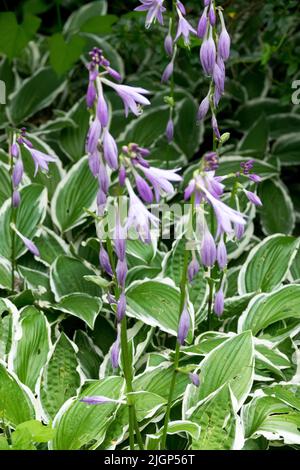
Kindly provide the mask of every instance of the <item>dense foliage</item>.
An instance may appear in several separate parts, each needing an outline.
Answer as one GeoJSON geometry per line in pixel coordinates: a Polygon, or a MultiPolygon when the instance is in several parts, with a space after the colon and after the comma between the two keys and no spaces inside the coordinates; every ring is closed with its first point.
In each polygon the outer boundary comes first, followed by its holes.
{"type": "MultiPolygon", "coordinates": [[[[0,449],[119,449],[144,447],[148,449],[241,449],[300,448],[300,411],[299,358],[300,322],[299,185],[296,173],[300,160],[299,54],[300,50],[299,11],[298,1],[220,1],[231,38],[231,55],[226,64],[225,92],[216,111],[220,133],[213,132],[209,116],[197,122],[198,107],[212,85],[198,61],[202,39],[192,34],[188,47],[181,36],[178,41],[172,80],[160,80],[169,60],[163,45],[170,23],[156,23],[145,29],[145,13],[133,11],[141,2],[61,0],[31,0],[0,3],[0,78],[5,84],[6,103],[0,106],[0,449]],[[211,150],[219,152],[214,183],[222,185],[222,198],[239,222],[246,222],[244,231],[231,237],[229,229],[217,234],[218,253],[210,264],[214,244],[206,233],[209,247],[200,258],[186,248],[186,238],[176,237],[175,228],[185,217],[166,211],[159,220],[169,236],[126,239],[126,256],[114,237],[100,238],[105,204],[126,193],[133,202],[132,186],[145,205],[151,198],[157,168],[165,170],[163,203],[183,208],[187,189],[205,163],[212,165],[211,150]],[[101,171],[108,167],[109,187],[105,192],[95,164],[91,129],[96,120],[93,102],[106,98],[107,108],[99,114],[103,131],[101,144],[101,171]],[[134,111],[133,102],[122,98],[119,84],[111,86],[104,57],[109,60],[114,80],[120,74],[124,83],[151,92],[138,95],[144,111],[124,115],[124,102],[134,111]],[[86,91],[93,83],[92,70],[100,56],[106,74],[95,92],[89,88],[91,105],[87,108],[86,91]],[[150,175],[151,188],[140,181],[135,171],[144,168],[150,175]],[[123,161],[128,165],[126,178],[119,166],[123,161]],[[116,141],[118,149],[116,161],[112,136],[116,141]],[[25,166],[16,173],[16,160],[25,166]]],[[[197,1],[185,1],[187,18],[195,30],[204,7],[197,1]]],[[[214,203],[204,208],[205,224],[215,236],[216,223],[220,223],[214,203]]],[[[140,235],[141,223],[137,218],[142,208],[136,202],[131,220],[140,235]]],[[[192,197],[192,220],[197,210],[197,184],[192,197]]],[[[167,2],[166,19],[174,2],[167,2]]]]}

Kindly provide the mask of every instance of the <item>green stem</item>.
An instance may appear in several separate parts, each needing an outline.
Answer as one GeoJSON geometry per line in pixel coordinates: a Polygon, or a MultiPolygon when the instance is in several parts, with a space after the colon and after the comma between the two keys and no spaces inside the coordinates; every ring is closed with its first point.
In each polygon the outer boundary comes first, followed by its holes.
{"type": "MultiPolygon", "coordinates": [[[[167,405],[161,443],[161,449],[164,450],[166,449],[166,445],[167,433],[170,417],[171,408],[172,404],[174,391],[178,369],[180,354],[180,343],[176,342],[175,356],[174,361],[173,367],[174,367],[172,376],[171,380],[169,393],[167,405]]],[[[185,304],[186,296],[187,271],[188,265],[189,255],[189,251],[185,248],[184,258],[184,262],[182,275],[180,287],[180,299],[179,320],[185,304]]]]}
{"type": "MultiPolygon", "coordinates": [[[[135,446],[134,439],[134,432],[135,430],[138,444],[141,451],[144,447],[137,420],[136,415],[135,406],[133,401],[129,394],[133,392],[133,388],[132,384],[133,378],[128,346],[127,327],[127,319],[125,315],[121,323],[121,348],[122,362],[126,385],[127,397],[127,402],[129,417],[129,437],[130,449],[134,450],[135,446]]],[[[112,246],[110,237],[108,236],[106,240],[107,244],[107,248],[110,260],[115,279],[116,279],[116,275],[114,259],[112,246]]],[[[115,294],[117,300],[120,295],[120,291],[119,287],[116,282],[115,287],[115,294]]]]}
{"type": "Polygon", "coordinates": [[[12,137],[10,133],[9,138],[9,144],[10,166],[11,189],[11,206],[10,221],[11,255],[11,290],[14,294],[15,290],[15,281],[16,259],[16,252],[15,247],[16,243],[16,234],[12,227],[12,226],[16,224],[16,209],[13,204],[13,195],[14,189],[12,179],[14,164],[13,157],[11,154],[12,137]]]}

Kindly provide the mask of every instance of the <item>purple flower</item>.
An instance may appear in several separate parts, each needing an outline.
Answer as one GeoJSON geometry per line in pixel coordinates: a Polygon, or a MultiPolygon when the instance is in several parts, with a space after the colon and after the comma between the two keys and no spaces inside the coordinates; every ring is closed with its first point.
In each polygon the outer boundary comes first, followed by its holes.
{"type": "Polygon", "coordinates": [[[244,225],[242,225],[237,223],[235,224],[234,225],[234,229],[236,238],[239,240],[243,237],[244,233],[244,225]]]}
{"type": "Polygon", "coordinates": [[[216,86],[220,95],[224,92],[225,81],[225,77],[224,70],[222,70],[219,66],[217,62],[216,62],[214,66],[213,73],[213,78],[216,86]]]}
{"type": "Polygon", "coordinates": [[[126,231],[124,227],[123,227],[121,223],[119,214],[117,212],[116,221],[116,222],[114,234],[114,239],[115,251],[117,256],[119,260],[123,261],[125,259],[126,249],[126,245],[125,241],[126,237],[126,231]]]}
{"type": "Polygon", "coordinates": [[[20,183],[22,179],[24,171],[24,168],[23,163],[21,158],[18,158],[14,166],[12,176],[12,180],[14,188],[16,188],[20,183]]]}
{"type": "Polygon", "coordinates": [[[166,128],[166,136],[169,143],[173,140],[174,136],[174,123],[172,118],[171,117],[168,121],[166,128]]]}
{"type": "Polygon", "coordinates": [[[98,152],[96,149],[96,151],[89,155],[88,159],[89,167],[91,172],[95,177],[99,174],[100,164],[100,157],[98,152]]]}
{"type": "Polygon", "coordinates": [[[188,333],[190,326],[190,316],[188,312],[186,307],[185,306],[181,314],[179,322],[177,340],[180,345],[183,345],[188,334],[188,333]]]}
{"type": "Polygon", "coordinates": [[[217,254],[215,241],[212,235],[207,227],[205,227],[205,229],[200,251],[201,255],[201,260],[204,266],[208,267],[212,267],[215,263],[217,254]]]}
{"type": "Polygon", "coordinates": [[[108,106],[102,92],[102,86],[99,91],[97,109],[97,116],[101,125],[104,127],[107,127],[109,118],[108,107],[108,106]]]}
{"type": "Polygon", "coordinates": [[[262,181],[262,179],[259,175],[253,174],[249,174],[249,176],[248,176],[250,180],[256,183],[258,183],[262,181]]]}
{"type": "Polygon", "coordinates": [[[183,36],[184,42],[186,46],[188,46],[190,42],[190,33],[197,35],[197,33],[195,30],[182,15],[180,11],[178,10],[177,10],[179,17],[178,26],[176,35],[175,40],[176,41],[178,40],[180,36],[183,36]]]}
{"type": "Polygon", "coordinates": [[[40,257],[40,253],[37,247],[32,240],[29,239],[23,235],[15,228],[14,229],[15,231],[20,238],[23,242],[27,249],[35,256],[40,257]]]}
{"type": "Polygon", "coordinates": [[[11,147],[11,156],[15,158],[18,158],[19,154],[19,145],[17,143],[13,143],[11,147]]]}
{"type": "Polygon", "coordinates": [[[216,22],[216,16],[213,2],[212,1],[210,6],[209,13],[209,18],[211,26],[215,26],[216,22]]]}
{"type": "Polygon", "coordinates": [[[253,204],[257,206],[261,206],[263,205],[261,200],[258,195],[250,191],[244,190],[244,192],[246,195],[249,201],[253,204]]]}
{"type": "Polygon", "coordinates": [[[198,387],[200,386],[200,382],[199,375],[195,373],[190,373],[189,376],[190,379],[194,386],[198,387]]]}
{"type": "Polygon", "coordinates": [[[219,317],[221,316],[224,310],[224,294],[222,289],[221,287],[217,293],[216,293],[214,301],[214,310],[215,314],[219,317]]]}
{"type": "Polygon", "coordinates": [[[205,38],[201,46],[200,51],[200,59],[204,72],[208,75],[212,75],[214,68],[214,67],[216,60],[216,48],[215,43],[212,36],[212,29],[210,26],[209,35],[209,36],[205,38]]]}
{"type": "Polygon", "coordinates": [[[126,175],[126,170],[124,166],[122,165],[121,164],[119,171],[119,182],[120,186],[122,186],[123,187],[125,183],[126,175]]]}
{"type": "Polygon", "coordinates": [[[113,344],[111,348],[110,354],[112,366],[115,369],[117,369],[119,365],[120,346],[120,337],[119,328],[116,341],[113,344]]]}
{"type": "Polygon", "coordinates": [[[197,34],[199,38],[203,38],[205,36],[207,28],[207,8],[206,6],[199,20],[197,30],[197,34]]]}
{"type": "Polygon", "coordinates": [[[209,93],[202,101],[200,104],[197,115],[197,118],[199,121],[204,119],[206,116],[208,112],[210,106],[209,97],[209,93]]]}
{"type": "Polygon", "coordinates": [[[104,248],[101,242],[99,257],[100,264],[102,268],[108,275],[113,276],[113,272],[111,266],[108,253],[107,252],[104,248]]]}
{"type": "Polygon", "coordinates": [[[126,297],[124,292],[122,292],[118,301],[117,306],[117,321],[120,323],[123,319],[125,315],[126,311],[126,297]]]}
{"type": "Polygon", "coordinates": [[[231,42],[230,37],[226,29],[223,15],[221,11],[219,11],[220,18],[222,26],[222,28],[219,39],[218,44],[218,53],[223,60],[225,61],[229,58],[230,54],[230,48],[231,42]]]}
{"type": "Polygon", "coordinates": [[[150,213],[139,198],[135,194],[128,179],[126,179],[126,185],[129,195],[130,200],[129,203],[129,210],[127,224],[127,229],[134,227],[142,241],[149,242],[151,238],[150,233],[150,223],[152,223],[154,227],[157,227],[159,220],[157,217],[150,213]]]}
{"type": "Polygon", "coordinates": [[[130,109],[137,117],[140,113],[139,105],[150,105],[150,101],[146,98],[145,98],[144,94],[149,94],[149,92],[143,88],[124,85],[116,84],[106,79],[102,78],[102,82],[113,88],[123,101],[125,109],[125,114],[127,118],[130,109]]]}
{"type": "Polygon", "coordinates": [[[101,133],[102,128],[99,120],[96,116],[95,118],[90,125],[90,127],[88,133],[86,148],[87,153],[92,154],[96,152],[101,133]]]}
{"type": "Polygon", "coordinates": [[[176,5],[177,7],[184,16],[186,15],[186,11],[185,7],[181,1],[180,0],[176,0],[176,5]]]}
{"type": "Polygon", "coordinates": [[[220,133],[218,126],[217,120],[215,115],[213,113],[211,122],[214,133],[217,139],[220,140],[221,136],[220,133]]]}
{"type": "Polygon", "coordinates": [[[20,191],[19,193],[19,191],[15,189],[13,192],[12,199],[12,204],[14,208],[15,206],[15,208],[19,206],[21,201],[20,191]]]}
{"type": "Polygon", "coordinates": [[[174,64],[172,60],[166,67],[162,75],[161,81],[162,83],[167,82],[172,75],[174,70],[174,64]]]}
{"type": "Polygon", "coordinates": [[[220,269],[224,269],[227,264],[227,254],[226,247],[224,242],[223,237],[222,237],[218,244],[217,249],[217,261],[220,269]]]}
{"type": "Polygon", "coordinates": [[[35,177],[40,167],[43,170],[48,171],[48,163],[53,162],[57,161],[56,160],[55,158],[40,151],[30,147],[26,144],[25,145],[25,146],[30,153],[34,161],[35,169],[34,175],[35,177]]]}
{"type": "Polygon", "coordinates": [[[98,176],[99,186],[102,191],[106,194],[108,193],[109,185],[109,179],[106,166],[103,162],[100,156],[99,163],[99,169],[98,176]]]}
{"type": "Polygon", "coordinates": [[[165,39],[164,43],[164,47],[167,54],[167,55],[171,57],[173,53],[173,41],[172,37],[170,33],[169,32],[165,39]]]}
{"type": "Polygon", "coordinates": [[[231,208],[219,200],[209,193],[209,191],[205,191],[206,197],[211,204],[214,210],[216,216],[218,227],[218,234],[227,233],[229,234],[233,231],[232,224],[237,224],[244,225],[245,223],[242,214],[235,210],[231,208]]]}
{"type": "Polygon", "coordinates": [[[117,81],[122,81],[122,77],[119,72],[112,68],[108,66],[106,69],[108,73],[111,77],[117,81]]]}
{"type": "Polygon", "coordinates": [[[103,190],[100,188],[97,193],[97,202],[98,214],[99,216],[103,216],[104,215],[107,199],[107,197],[103,190]]]}
{"type": "Polygon", "coordinates": [[[176,173],[180,169],[172,170],[166,170],[158,168],[152,167],[147,168],[140,166],[141,171],[142,170],[146,177],[151,183],[154,189],[157,202],[159,201],[161,192],[170,195],[174,193],[174,188],[170,182],[180,182],[182,179],[182,177],[176,173]]]}
{"type": "Polygon", "coordinates": [[[166,10],[166,9],[163,5],[163,0],[138,0],[143,4],[135,8],[135,11],[147,11],[146,22],[145,21],[146,28],[149,28],[153,22],[157,21],[161,24],[163,25],[163,14],[166,10]]]}
{"type": "Polygon", "coordinates": [[[205,7],[209,5],[211,1],[212,0],[204,0],[204,5],[205,7]]]}
{"type": "Polygon", "coordinates": [[[193,258],[189,264],[188,267],[188,276],[189,282],[193,282],[192,281],[199,271],[200,267],[198,262],[196,258],[194,256],[193,258]]]}
{"type": "Polygon", "coordinates": [[[80,401],[89,405],[99,405],[116,402],[113,400],[107,397],[103,396],[89,396],[81,399],[80,400],[80,401]]]}
{"type": "Polygon", "coordinates": [[[94,82],[90,80],[89,83],[86,96],[86,103],[88,108],[91,108],[94,104],[96,97],[96,91],[95,87],[94,82]]]}
{"type": "Polygon", "coordinates": [[[105,128],[103,134],[103,151],[104,157],[110,168],[115,169],[119,168],[118,167],[118,151],[117,146],[115,140],[109,132],[107,128],[105,128]]]}
{"type": "Polygon", "coordinates": [[[121,287],[124,287],[128,270],[126,261],[125,259],[123,260],[118,260],[116,268],[116,275],[118,283],[121,287]]]}
{"type": "Polygon", "coordinates": [[[153,194],[151,189],[148,183],[137,173],[135,173],[135,180],[138,192],[140,196],[145,202],[150,203],[153,201],[153,194]]]}

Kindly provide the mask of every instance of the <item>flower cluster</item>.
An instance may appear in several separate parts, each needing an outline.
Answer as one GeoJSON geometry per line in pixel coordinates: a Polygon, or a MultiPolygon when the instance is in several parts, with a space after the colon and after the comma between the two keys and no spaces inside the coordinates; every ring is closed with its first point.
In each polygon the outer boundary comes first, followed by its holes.
{"type": "Polygon", "coordinates": [[[198,37],[203,40],[200,50],[200,61],[205,75],[211,78],[211,82],[208,93],[200,104],[198,112],[198,119],[203,120],[206,116],[210,108],[211,109],[212,119],[212,126],[215,136],[219,141],[220,135],[216,118],[215,111],[219,103],[221,97],[224,92],[225,82],[225,63],[228,59],[230,54],[230,37],[227,31],[221,7],[215,7],[215,0],[204,0],[205,7],[199,21],[197,31],[198,37]],[[220,33],[218,35],[217,20],[217,16],[219,16],[221,27],[220,33]]]}
{"type": "Polygon", "coordinates": [[[116,267],[112,265],[111,255],[107,251],[102,240],[100,240],[99,262],[102,268],[108,276],[115,279],[117,286],[113,296],[110,292],[109,299],[110,304],[115,306],[117,326],[117,338],[111,349],[111,361],[114,368],[118,367],[120,347],[120,325],[125,315],[126,309],[125,283],[128,269],[126,259],[126,240],[130,229],[134,229],[141,240],[147,242],[151,241],[151,225],[157,227],[159,219],[148,210],[144,203],[159,202],[162,195],[171,195],[175,192],[172,183],[181,181],[181,177],[177,174],[177,170],[164,170],[150,166],[147,160],[150,151],[133,142],[123,147],[119,156],[117,144],[114,138],[109,131],[110,115],[109,107],[103,92],[103,85],[111,87],[123,101],[126,117],[130,111],[137,116],[141,113],[141,106],[151,104],[145,96],[150,92],[142,88],[119,84],[105,78],[108,72],[113,78],[117,78],[115,73],[108,69],[109,63],[104,57],[101,50],[94,48],[90,54],[91,60],[88,67],[89,73],[89,83],[86,98],[87,105],[91,110],[91,119],[86,144],[86,150],[88,155],[90,170],[98,181],[99,186],[97,196],[97,212],[99,217],[104,217],[107,206],[107,198],[111,180],[111,175],[114,170],[118,171],[119,186],[128,192],[129,200],[129,208],[127,220],[123,223],[118,207],[115,224],[114,243],[114,253],[117,259],[116,267]],[[105,68],[104,72],[100,71],[100,67],[105,68]],[[139,195],[134,191],[135,186],[139,195]]]}
{"type": "Polygon", "coordinates": [[[22,128],[18,133],[14,135],[13,141],[10,152],[13,160],[12,180],[13,190],[12,202],[14,207],[18,207],[20,203],[20,193],[18,189],[21,182],[23,178],[24,172],[24,167],[22,159],[21,151],[21,147],[22,147],[28,150],[33,160],[35,168],[34,177],[40,168],[43,171],[48,172],[48,163],[56,161],[55,157],[51,156],[40,151],[35,149],[31,141],[27,138],[26,133],[26,128],[22,128]]]}

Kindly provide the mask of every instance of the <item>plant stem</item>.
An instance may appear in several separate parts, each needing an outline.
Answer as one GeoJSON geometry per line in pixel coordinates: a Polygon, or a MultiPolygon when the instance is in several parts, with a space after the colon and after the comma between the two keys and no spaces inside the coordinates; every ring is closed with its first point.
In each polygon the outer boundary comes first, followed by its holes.
{"type": "Polygon", "coordinates": [[[10,132],[9,137],[9,144],[10,166],[11,189],[11,204],[10,223],[10,227],[11,249],[11,290],[13,294],[15,291],[15,277],[16,261],[15,244],[16,240],[16,236],[15,232],[11,226],[16,224],[16,209],[13,204],[13,196],[14,188],[12,179],[14,164],[13,157],[11,154],[12,136],[10,132]]]}
{"type": "MultiPolygon", "coordinates": [[[[127,394],[133,393],[133,388],[132,384],[133,378],[128,346],[127,327],[127,319],[125,315],[121,323],[121,348],[122,362],[123,368],[126,384],[126,388],[127,394]]],[[[127,395],[127,401],[129,416],[129,435],[130,449],[134,450],[135,445],[134,440],[134,431],[135,431],[138,443],[140,450],[143,450],[144,447],[137,420],[136,415],[134,402],[133,402],[131,397],[127,395]]],[[[115,279],[116,279],[115,265],[114,261],[112,245],[109,235],[106,240],[107,244],[107,248],[110,260],[115,279]]],[[[117,300],[119,297],[120,291],[118,286],[116,283],[115,292],[115,296],[117,300]]]]}
{"type": "MultiPolygon", "coordinates": [[[[177,340],[176,345],[174,363],[174,368],[171,380],[169,393],[167,406],[166,411],[161,444],[161,449],[164,450],[166,449],[166,442],[168,426],[170,418],[170,414],[173,398],[174,391],[178,369],[180,354],[180,345],[177,340]]],[[[186,292],[187,272],[189,256],[189,251],[185,248],[184,258],[184,262],[182,276],[180,286],[180,301],[179,320],[183,309],[186,298],[186,292]]]]}

